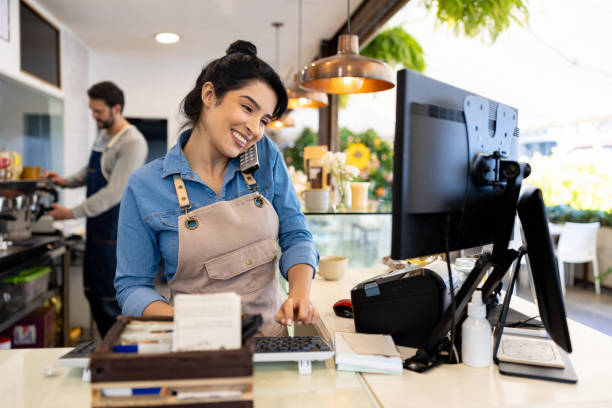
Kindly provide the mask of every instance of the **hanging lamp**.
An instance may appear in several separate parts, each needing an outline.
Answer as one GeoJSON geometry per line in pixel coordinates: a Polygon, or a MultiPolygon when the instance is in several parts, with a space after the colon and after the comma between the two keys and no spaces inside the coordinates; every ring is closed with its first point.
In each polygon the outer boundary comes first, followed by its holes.
{"type": "Polygon", "coordinates": [[[307,89],[334,94],[366,93],[386,90],[394,87],[392,69],[382,61],[365,57],[359,55],[359,41],[358,36],[350,34],[350,0],[347,0],[347,34],[340,35],[338,39],[338,50],[336,55],[318,60],[305,67],[302,71],[301,86],[307,89]]]}
{"type": "MultiPolygon", "coordinates": [[[[294,123],[293,119],[289,115],[289,110],[275,120],[270,122],[266,127],[272,129],[281,129],[287,127],[293,127],[294,123]]],[[[279,29],[283,26],[283,22],[273,22],[272,25],[276,31],[276,53],[275,70],[278,71],[279,63],[279,29]]]]}
{"type": "Polygon", "coordinates": [[[326,94],[322,92],[318,92],[304,89],[300,87],[300,83],[301,75],[299,71],[302,63],[301,58],[302,41],[301,37],[302,33],[302,0],[299,0],[298,27],[298,71],[295,76],[293,86],[287,89],[288,99],[288,109],[305,108],[320,108],[328,105],[328,98],[326,94]]]}

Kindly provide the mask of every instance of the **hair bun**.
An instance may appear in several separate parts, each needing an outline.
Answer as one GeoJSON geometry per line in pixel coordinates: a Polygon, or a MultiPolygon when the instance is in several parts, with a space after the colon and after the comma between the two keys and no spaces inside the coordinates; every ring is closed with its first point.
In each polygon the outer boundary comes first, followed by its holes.
{"type": "Polygon", "coordinates": [[[226,51],[227,56],[228,55],[236,53],[241,53],[249,55],[256,57],[257,55],[257,49],[255,45],[250,42],[242,40],[237,40],[230,45],[226,51]]]}

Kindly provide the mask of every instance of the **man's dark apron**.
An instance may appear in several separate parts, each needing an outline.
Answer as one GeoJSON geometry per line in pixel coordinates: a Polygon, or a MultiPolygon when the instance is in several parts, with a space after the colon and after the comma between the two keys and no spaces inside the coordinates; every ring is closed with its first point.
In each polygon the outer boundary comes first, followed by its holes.
{"type": "MultiPolygon", "coordinates": [[[[102,337],[114,323],[121,310],[117,302],[114,281],[117,261],[116,256],[116,245],[118,225],[119,203],[98,216],[87,218],[86,227],[86,239],[84,261],[84,281],[85,293],[89,301],[92,314],[102,337]]],[[[94,149],[90,157],[86,185],[86,194],[88,198],[106,186],[108,182],[102,170],[102,159],[104,151],[109,148],[116,139],[115,136],[102,151],[94,149]]]]}

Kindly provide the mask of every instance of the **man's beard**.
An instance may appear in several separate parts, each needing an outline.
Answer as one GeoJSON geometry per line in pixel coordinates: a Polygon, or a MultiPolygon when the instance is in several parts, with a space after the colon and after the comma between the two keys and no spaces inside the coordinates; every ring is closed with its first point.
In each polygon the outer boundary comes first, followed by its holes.
{"type": "Polygon", "coordinates": [[[107,120],[103,121],[98,121],[97,124],[98,128],[101,129],[105,129],[107,130],[111,128],[115,122],[115,120],[114,116],[110,116],[107,120]]]}

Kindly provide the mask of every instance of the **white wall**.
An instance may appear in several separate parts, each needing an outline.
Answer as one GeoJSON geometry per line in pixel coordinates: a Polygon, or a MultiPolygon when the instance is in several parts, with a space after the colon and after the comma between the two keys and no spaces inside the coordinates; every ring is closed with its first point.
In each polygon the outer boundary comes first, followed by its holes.
{"type": "Polygon", "coordinates": [[[199,58],[183,59],[178,60],[161,55],[154,57],[96,53],[94,52],[91,59],[91,83],[107,80],[113,81],[124,91],[126,103],[123,116],[147,118],[164,118],[168,120],[168,147],[172,146],[176,140],[178,131],[183,120],[179,114],[179,108],[182,98],[191,90],[202,68],[208,61],[199,58]]]}
{"type": "MultiPolygon", "coordinates": [[[[10,24],[10,42],[0,40],[0,73],[34,89],[61,99],[63,103],[63,174],[68,175],[86,164],[95,133],[93,129],[93,122],[88,111],[88,102],[86,91],[90,84],[89,75],[90,52],[86,45],[68,28],[43,7],[33,0],[27,0],[29,4],[37,11],[60,30],[60,59],[61,89],[20,71],[20,43],[19,0],[9,0],[10,24]]],[[[85,197],[84,189],[77,189],[72,191],[68,190],[63,194],[62,203],[69,207],[73,206],[81,202],[85,197]]],[[[67,222],[68,231],[84,229],[84,219],[77,222],[67,222]]]]}

